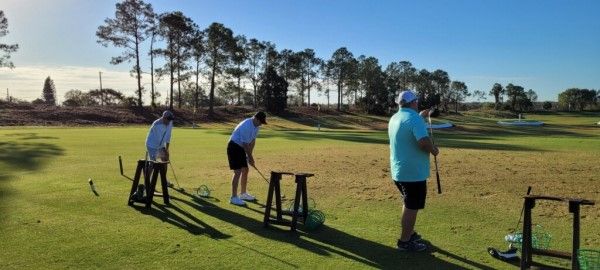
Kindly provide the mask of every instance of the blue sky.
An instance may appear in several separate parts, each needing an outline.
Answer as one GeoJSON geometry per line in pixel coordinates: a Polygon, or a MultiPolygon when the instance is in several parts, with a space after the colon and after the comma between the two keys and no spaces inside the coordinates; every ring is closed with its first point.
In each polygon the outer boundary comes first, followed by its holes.
{"type": "MultiPolygon", "coordinates": [[[[488,91],[496,81],[502,84],[513,83],[537,91],[540,100],[556,100],[559,92],[570,87],[600,89],[600,1],[348,1],[249,1],[177,1],[158,0],[149,1],[157,12],[180,10],[203,28],[214,22],[221,22],[238,34],[275,43],[278,49],[300,50],[312,47],[320,57],[328,59],[337,48],[345,46],[356,56],[363,54],[376,57],[384,67],[391,62],[405,60],[412,62],[414,66],[432,71],[439,68],[447,71],[452,80],[464,81],[470,89],[488,91]]],[[[49,75],[55,80],[59,97],[71,89],[87,90],[98,87],[98,71],[103,71],[103,86],[118,89],[131,94],[136,85],[128,72],[132,66],[125,64],[114,66],[109,64],[110,57],[120,54],[118,49],[101,47],[96,41],[95,31],[105,18],[114,16],[114,1],[68,0],[39,1],[35,0],[2,0],[1,7],[9,21],[9,34],[1,39],[0,43],[18,43],[21,49],[11,57],[16,67],[12,70],[0,68],[0,93],[4,96],[7,87],[13,96],[31,100],[40,96],[44,78],[49,75]]],[[[144,59],[141,66],[147,69],[149,61],[144,59]]],[[[159,90],[166,91],[167,84],[159,85],[159,90]]]]}

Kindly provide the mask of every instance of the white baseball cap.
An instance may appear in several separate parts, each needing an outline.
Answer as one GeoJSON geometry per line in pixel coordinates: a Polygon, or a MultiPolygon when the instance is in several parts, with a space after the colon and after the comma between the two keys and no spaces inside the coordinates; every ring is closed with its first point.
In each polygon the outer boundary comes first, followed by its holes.
{"type": "Polygon", "coordinates": [[[417,99],[417,95],[412,91],[410,90],[406,90],[401,92],[400,92],[396,100],[396,103],[399,104],[407,104],[412,102],[417,99]]]}

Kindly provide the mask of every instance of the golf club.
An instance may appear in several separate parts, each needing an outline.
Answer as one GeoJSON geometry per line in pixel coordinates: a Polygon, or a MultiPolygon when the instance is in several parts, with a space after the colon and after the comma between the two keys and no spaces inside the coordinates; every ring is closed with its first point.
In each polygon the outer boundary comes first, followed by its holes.
{"type": "Polygon", "coordinates": [[[170,166],[168,167],[171,167],[172,173],[177,184],[178,189],[183,190],[180,185],[177,178],[173,167],[175,166],[173,165],[171,160],[169,160],[168,163],[170,166]]]}
{"type": "MultiPolygon", "coordinates": [[[[440,194],[442,193],[441,188],[440,178],[438,169],[437,156],[434,155],[434,160],[436,175],[437,182],[437,186],[438,194],[440,194]]],[[[428,113],[428,119],[430,131],[431,141],[433,146],[435,147],[435,143],[434,141],[432,124],[431,119],[431,110],[433,109],[432,107],[428,113]]]]}
{"type": "Polygon", "coordinates": [[[508,249],[507,251],[501,251],[497,249],[492,247],[488,247],[487,250],[490,255],[495,258],[498,259],[505,261],[516,261],[520,260],[517,254],[518,249],[513,247],[508,249]]]}
{"type": "MultiPolygon", "coordinates": [[[[519,218],[518,222],[513,231],[513,232],[517,230],[519,225],[521,222],[521,221],[523,214],[525,205],[523,205],[519,218]]],[[[528,194],[529,196],[532,189],[532,187],[530,186],[528,186],[527,192],[527,196],[528,194]]]]}
{"type": "MultiPolygon", "coordinates": [[[[270,181],[266,178],[256,166],[251,165],[258,173],[263,179],[264,180],[270,185],[270,181]]],[[[285,194],[282,194],[281,199],[282,197],[282,199],[286,197],[285,194]]]]}
{"type": "Polygon", "coordinates": [[[252,165],[252,166],[265,181],[270,184],[270,182],[261,172],[257,167],[252,165]]]}
{"type": "MultiPolygon", "coordinates": [[[[488,253],[489,254],[493,257],[504,261],[511,261],[518,260],[518,256],[517,253],[518,249],[511,243],[509,244],[509,249],[506,251],[501,251],[497,249],[492,247],[488,247],[487,249],[488,253]]],[[[516,240],[516,232],[520,223],[521,223],[521,219],[523,215],[524,209],[524,204],[520,214],[519,219],[517,224],[512,231],[512,236],[515,242],[516,240]]],[[[532,187],[528,185],[527,194],[528,195],[529,195],[531,191],[532,187]]],[[[511,235],[510,233],[507,237],[511,235]]]]}

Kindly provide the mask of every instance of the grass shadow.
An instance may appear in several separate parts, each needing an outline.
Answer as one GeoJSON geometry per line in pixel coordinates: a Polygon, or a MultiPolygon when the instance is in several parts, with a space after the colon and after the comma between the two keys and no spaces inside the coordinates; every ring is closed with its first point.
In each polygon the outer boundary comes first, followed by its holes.
{"type": "Polygon", "coordinates": [[[526,136],[546,136],[550,135],[555,136],[576,136],[593,137],[593,135],[572,130],[577,126],[558,124],[546,124],[543,126],[536,127],[524,126],[504,126],[498,125],[496,119],[489,119],[469,117],[470,118],[459,119],[447,118],[456,125],[456,127],[448,130],[440,130],[440,133],[453,133],[475,135],[486,136],[503,137],[526,136]]]}
{"type": "Polygon", "coordinates": [[[504,143],[500,143],[498,139],[486,137],[467,136],[456,134],[448,134],[445,136],[435,136],[435,141],[437,146],[441,148],[458,148],[467,149],[486,150],[509,151],[528,151],[545,152],[547,151],[531,147],[509,144],[504,143]],[[481,142],[481,140],[489,141],[491,142],[481,142]],[[491,143],[495,141],[496,143],[491,143]]]}
{"type": "Polygon", "coordinates": [[[326,110],[328,111],[322,114],[317,114],[314,112],[305,114],[296,112],[287,111],[278,116],[296,124],[314,128],[319,124],[321,128],[336,129],[346,129],[360,127],[371,130],[383,130],[387,125],[387,120],[373,116],[364,114],[358,114],[350,112],[341,112],[330,110],[326,110]]]}
{"type": "Polygon", "coordinates": [[[7,215],[8,210],[9,211],[10,207],[3,203],[2,204],[2,199],[13,195],[13,192],[9,190],[9,189],[5,187],[7,186],[6,181],[9,177],[9,175],[0,175],[0,231],[2,231],[7,227],[3,225],[7,224],[5,223],[10,220],[7,215]]]}
{"type": "MultiPolygon", "coordinates": [[[[571,268],[558,266],[545,263],[541,263],[536,261],[532,263],[532,268],[535,269],[554,270],[564,270],[573,269],[571,268]]],[[[520,256],[518,260],[510,261],[501,261],[504,262],[508,267],[508,265],[513,266],[517,268],[520,268],[520,256]]]]}
{"type": "MultiPolygon", "coordinates": [[[[15,138],[19,141],[4,141],[0,142],[0,205],[4,205],[3,200],[12,194],[8,188],[8,180],[12,179],[14,174],[20,171],[36,171],[43,167],[50,159],[64,154],[64,149],[54,144],[38,142],[32,142],[29,140],[44,139],[57,139],[54,137],[46,137],[38,136],[37,133],[13,133],[5,136],[15,138]]],[[[8,208],[0,208],[0,216],[4,215],[8,208]]],[[[2,220],[7,220],[4,218],[0,218],[2,220]]]]}
{"type": "Polygon", "coordinates": [[[19,170],[38,170],[50,158],[57,156],[63,155],[64,149],[56,145],[47,143],[29,142],[21,143],[19,142],[9,141],[7,142],[0,142],[0,162],[12,169],[19,170]]]}
{"type": "MultiPolygon", "coordinates": [[[[538,127],[504,127],[497,124],[498,119],[470,116],[451,115],[438,120],[441,121],[449,121],[455,124],[455,128],[434,130],[434,136],[440,147],[506,151],[545,151],[528,145],[522,145],[511,143],[513,138],[517,139],[521,138],[555,136],[585,138],[598,136],[587,130],[582,130],[572,126],[555,124],[538,127]]],[[[313,127],[316,122],[316,116],[293,113],[286,113],[286,120],[311,127],[306,129],[299,128],[291,129],[277,126],[272,130],[261,132],[260,138],[282,138],[294,141],[306,141],[329,140],[363,143],[379,144],[384,145],[390,143],[385,129],[357,130],[326,130],[316,131],[313,127]]],[[[356,127],[357,118],[372,122],[377,126],[382,125],[387,127],[386,119],[370,116],[366,116],[350,113],[338,113],[323,117],[323,119],[329,117],[339,125],[334,125],[329,128],[349,128],[356,127]],[[346,126],[344,121],[355,124],[346,126]]],[[[215,131],[223,135],[229,135],[230,131],[215,131]]],[[[322,124],[322,128],[327,126],[322,124]]]]}
{"type": "MultiPolygon", "coordinates": [[[[179,207],[172,203],[168,206],[154,202],[153,201],[151,209],[144,206],[134,205],[132,207],[143,214],[155,217],[164,222],[166,222],[185,230],[194,235],[207,235],[213,239],[226,239],[232,236],[223,233],[204,222],[203,222],[193,215],[183,210],[179,207]],[[194,222],[191,222],[181,217],[183,216],[194,222]]],[[[178,198],[171,197],[172,200],[178,198]]]]}
{"type": "Polygon", "coordinates": [[[18,137],[19,140],[26,140],[45,139],[58,139],[58,137],[48,136],[40,136],[36,133],[29,132],[31,133],[15,133],[5,134],[5,136],[10,137],[18,137]]]}
{"type": "Polygon", "coordinates": [[[335,131],[328,130],[324,131],[291,131],[263,134],[259,135],[263,138],[282,138],[290,140],[304,141],[308,141],[325,140],[323,139],[332,140],[354,142],[359,143],[382,144],[388,144],[389,142],[387,137],[387,133],[377,132],[342,131],[335,131]]]}
{"type": "MultiPolygon", "coordinates": [[[[330,130],[316,131],[286,130],[288,131],[267,132],[261,133],[260,138],[281,138],[293,141],[307,141],[330,140],[372,144],[377,144],[386,145],[390,143],[386,132],[360,131],[342,131],[330,130]]],[[[438,131],[434,131],[434,136],[437,146],[443,147],[473,149],[511,151],[545,151],[531,147],[502,143],[503,139],[483,134],[475,134],[471,133],[446,131],[442,132],[438,131]]],[[[220,131],[219,133],[226,135],[226,132],[220,131]]]]}
{"type": "MultiPolygon", "coordinates": [[[[271,226],[267,229],[263,225],[262,218],[256,219],[237,212],[222,208],[210,202],[191,195],[185,192],[179,192],[191,198],[188,200],[175,199],[201,212],[245,230],[265,239],[294,245],[302,249],[313,253],[319,256],[328,257],[335,255],[340,256],[364,265],[381,269],[396,269],[404,267],[427,269],[465,269],[465,267],[437,258],[434,253],[441,254],[460,261],[474,268],[483,269],[493,269],[484,265],[469,260],[446,251],[438,247],[432,246],[429,252],[423,253],[401,253],[396,248],[358,237],[325,225],[313,232],[308,233],[300,230],[296,233],[291,233],[287,227],[271,226]]],[[[240,212],[248,211],[249,214],[263,216],[261,211],[247,207],[239,207],[240,212]]]]}
{"type": "MultiPolygon", "coordinates": [[[[261,132],[258,141],[262,138],[282,138],[290,140],[303,141],[314,141],[326,139],[361,143],[384,144],[388,144],[387,133],[368,131],[347,131],[331,130],[313,131],[297,129],[286,129],[285,131],[282,130],[278,130],[274,132],[261,132]]],[[[224,131],[209,131],[209,133],[225,135],[230,135],[232,132],[224,131]]]]}

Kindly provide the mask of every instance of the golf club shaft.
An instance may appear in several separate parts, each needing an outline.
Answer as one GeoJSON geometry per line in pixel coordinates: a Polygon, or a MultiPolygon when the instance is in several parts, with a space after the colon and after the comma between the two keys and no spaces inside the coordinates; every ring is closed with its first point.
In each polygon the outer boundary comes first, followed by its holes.
{"type": "MultiPolygon", "coordinates": [[[[441,183],[439,173],[437,160],[437,156],[434,155],[434,160],[436,175],[437,184],[437,188],[438,194],[441,194],[442,192],[441,187],[441,183]]],[[[433,148],[434,146],[435,148],[435,143],[433,135],[433,131],[431,121],[431,116],[428,115],[428,119],[430,131],[430,135],[433,148]]]]}
{"type": "Polygon", "coordinates": [[[252,166],[265,181],[270,184],[270,182],[261,172],[256,166],[252,166]]]}
{"type": "MultiPolygon", "coordinates": [[[[521,222],[521,221],[523,214],[525,206],[526,205],[523,205],[519,218],[517,225],[516,225],[514,230],[516,231],[518,227],[521,222]]],[[[531,191],[532,187],[530,186],[528,186],[527,193],[527,195],[529,195],[531,191]]]]}
{"type": "Polygon", "coordinates": [[[172,172],[177,184],[178,188],[181,189],[181,187],[179,183],[174,170],[173,165],[170,159],[168,162],[171,168],[172,172]]]}

